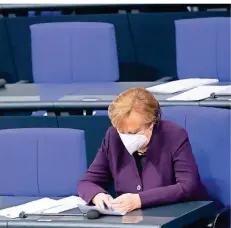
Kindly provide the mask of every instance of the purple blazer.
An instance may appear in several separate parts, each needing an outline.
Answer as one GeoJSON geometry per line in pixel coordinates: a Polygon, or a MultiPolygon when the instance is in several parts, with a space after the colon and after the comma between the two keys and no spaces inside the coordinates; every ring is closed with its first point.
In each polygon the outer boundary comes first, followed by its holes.
{"type": "Polygon", "coordinates": [[[142,207],[152,206],[167,203],[173,203],[178,201],[199,200],[208,200],[207,192],[200,180],[200,178],[195,160],[193,156],[191,146],[186,131],[175,123],[162,120],[154,126],[150,142],[148,146],[146,158],[141,177],[140,178],[134,157],[130,155],[124,146],[115,128],[111,127],[108,130],[100,148],[93,162],[90,166],[83,178],[78,184],[78,193],[87,203],[91,203],[91,201],[95,195],[102,192],[106,193],[105,189],[111,180],[113,180],[116,193],[119,195],[126,193],[138,193],[140,197],[142,207]]]}

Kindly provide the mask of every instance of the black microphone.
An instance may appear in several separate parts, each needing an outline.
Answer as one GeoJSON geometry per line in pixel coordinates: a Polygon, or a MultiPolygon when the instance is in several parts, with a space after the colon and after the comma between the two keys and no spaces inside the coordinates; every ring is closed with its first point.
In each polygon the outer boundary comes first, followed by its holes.
{"type": "Polygon", "coordinates": [[[30,214],[23,211],[19,213],[19,217],[22,218],[27,218],[29,216],[83,216],[89,219],[96,219],[100,218],[102,214],[99,211],[95,210],[89,210],[87,213],[83,214],[61,214],[49,213],[45,214],[41,213],[40,215],[40,213],[30,214]]]}
{"type": "Polygon", "coordinates": [[[216,98],[217,97],[215,93],[216,92],[212,92],[210,95],[210,98],[216,98]]]}

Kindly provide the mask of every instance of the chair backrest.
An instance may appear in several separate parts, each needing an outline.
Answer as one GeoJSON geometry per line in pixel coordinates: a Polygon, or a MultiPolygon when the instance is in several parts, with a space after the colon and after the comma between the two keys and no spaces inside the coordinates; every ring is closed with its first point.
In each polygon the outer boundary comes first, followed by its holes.
{"type": "MultiPolygon", "coordinates": [[[[120,77],[125,78],[125,79],[134,72],[131,68],[129,64],[128,65],[125,63],[134,63],[135,59],[134,50],[131,40],[131,36],[129,28],[129,22],[126,14],[119,14],[83,14],[73,15],[51,16],[20,17],[10,18],[6,18],[4,22],[7,28],[8,33],[8,41],[12,49],[11,51],[14,58],[14,64],[17,71],[15,81],[20,80],[28,80],[33,83],[32,71],[31,54],[31,38],[30,25],[37,24],[45,23],[62,22],[103,22],[113,24],[115,28],[116,36],[117,50],[119,62],[123,65],[120,68],[120,77]]],[[[100,74],[96,71],[97,75],[100,74]]]]}
{"type": "Polygon", "coordinates": [[[226,206],[230,205],[230,160],[231,146],[230,144],[231,132],[230,126],[231,122],[231,110],[214,108],[198,107],[185,107],[167,107],[163,109],[164,118],[171,120],[181,125],[184,120],[185,122],[185,127],[188,133],[189,137],[202,181],[203,182],[212,198],[226,206]]]}
{"type": "Polygon", "coordinates": [[[0,130],[0,143],[1,147],[0,154],[0,195],[11,195],[18,196],[22,195],[27,196],[66,196],[76,194],[76,187],[78,182],[86,170],[86,161],[85,140],[84,131],[80,130],[56,128],[25,128],[23,129],[14,129],[0,130]]]}
{"type": "Polygon", "coordinates": [[[230,17],[228,18],[223,18],[219,20],[219,24],[217,38],[217,68],[218,78],[220,81],[231,82],[231,70],[230,66],[231,60],[231,47],[230,43],[231,39],[231,21],[230,17]]]}
{"type": "Polygon", "coordinates": [[[179,79],[188,78],[214,78],[218,79],[223,82],[230,82],[230,17],[216,17],[212,18],[203,18],[175,20],[176,38],[176,46],[177,68],[177,74],[179,79]]]}
{"type": "Polygon", "coordinates": [[[104,82],[115,81],[119,79],[119,74],[117,52],[114,26],[108,23],[84,22],[64,22],[62,23],[47,23],[31,25],[30,27],[31,31],[32,59],[32,64],[33,78],[35,83],[60,83],[83,82],[104,82]]]}

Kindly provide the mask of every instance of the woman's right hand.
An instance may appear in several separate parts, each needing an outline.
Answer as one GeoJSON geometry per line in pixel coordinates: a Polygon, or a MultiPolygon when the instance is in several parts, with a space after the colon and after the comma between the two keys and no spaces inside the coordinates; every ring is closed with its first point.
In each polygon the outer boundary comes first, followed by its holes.
{"type": "Polygon", "coordinates": [[[113,200],[113,198],[108,194],[103,193],[99,193],[93,198],[92,202],[98,207],[102,209],[111,209],[111,200],[113,200]]]}

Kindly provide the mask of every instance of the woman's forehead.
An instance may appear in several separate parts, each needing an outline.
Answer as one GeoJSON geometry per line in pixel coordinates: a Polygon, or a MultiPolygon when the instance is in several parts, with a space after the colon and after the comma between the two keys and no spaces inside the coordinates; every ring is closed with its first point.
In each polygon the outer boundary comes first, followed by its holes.
{"type": "Polygon", "coordinates": [[[122,120],[120,126],[119,125],[120,130],[127,132],[135,132],[141,130],[146,125],[145,118],[140,114],[135,112],[131,112],[131,114],[127,117],[122,120]]]}

